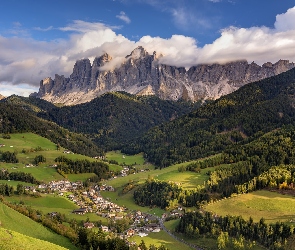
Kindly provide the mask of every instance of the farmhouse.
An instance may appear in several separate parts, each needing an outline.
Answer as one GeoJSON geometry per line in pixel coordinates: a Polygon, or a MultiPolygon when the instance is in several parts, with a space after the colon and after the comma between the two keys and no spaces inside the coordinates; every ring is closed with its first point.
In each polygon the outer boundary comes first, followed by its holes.
{"type": "Polygon", "coordinates": [[[135,234],[135,230],[134,230],[130,228],[130,229],[127,230],[126,235],[129,237],[133,236],[135,234]]]}
{"type": "Polygon", "coordinates": [[[72,214],[73,213],[83,215],[87,212],[87,209],[85,208],[81,208],[73,210],[72,214]]]}
{"type": "Polygon", "coordinates": [[[107,226],[103,226],[102,224],[101,229],[103,232],[108,232],[109,230],[107,226]]]}
{"type": "Polygon", "coordinates": [[[85,222],[84,224],[84,228],[90,229],[94,227],[94,224],[90,222],[85,222]]]}

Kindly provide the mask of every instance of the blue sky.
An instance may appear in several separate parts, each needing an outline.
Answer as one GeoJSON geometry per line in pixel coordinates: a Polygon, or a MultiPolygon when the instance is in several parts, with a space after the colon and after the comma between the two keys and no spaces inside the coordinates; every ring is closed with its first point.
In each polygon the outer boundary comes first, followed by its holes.
{"type": "Polygon", "coordinates": [[[156,51],[164,55],[161,62],[188,68],[193,65],[203,63],[223,62],[244,59],[261,64],[268,61],[274,63],[280,59],[295,61],[295,0],[162,0],[73,0],[69,1],[61,0],[11,0],[1,3],[0,28],[0,93],[7,96],[13,93],[26,96],[33,91],[37,91],[40,80],[48,76],[54,77],[55,73],[69,76],[76,60],[87,57],[91,59],[107,51],[114,58],[113,63],[109,65],[110,69],[121,63],[126,55],[139,45],[144,46],[149,53],[156,51]]]}

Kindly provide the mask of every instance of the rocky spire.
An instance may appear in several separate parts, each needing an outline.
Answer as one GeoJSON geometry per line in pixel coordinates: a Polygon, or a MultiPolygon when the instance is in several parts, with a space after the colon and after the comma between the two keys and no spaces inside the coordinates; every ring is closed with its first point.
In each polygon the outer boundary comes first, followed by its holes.
{"type": "Polygon", "coordinates": [[[141,46],[139,46],[133,50],[130,55],[126,56],[126,58],[133,57],[131,58],[137,59],[142,58],[150,54],[141,46]]]}
{"type": "Polygon", "coordinates": [[[73,73],[71,74],[70,79],[71,84],[73,87],[75,86],[79,88],[82,88],[86,86],[90,83],[91,75],[91,67],[90,60],[88,59],[81,59],[83,60],[78,60],[75,64],[73,69],[73,73]]]}
{"type": "Polygon", "coordinates": [[[95,67],[100,67],[104,65],[106,63],[111,61],[112,59],[112,58],[108,53],[104,53],[102,56],[98,57],[95,58],[93,62],[92,69],[95,67]]]}

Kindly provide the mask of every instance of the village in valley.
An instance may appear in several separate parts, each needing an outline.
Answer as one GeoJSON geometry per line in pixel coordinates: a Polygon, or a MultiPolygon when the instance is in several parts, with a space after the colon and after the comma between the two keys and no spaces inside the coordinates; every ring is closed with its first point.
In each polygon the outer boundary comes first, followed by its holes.
{"type": "MultiPolygon", "coordinates": [[[[94,213],[98,215],[98,218],[105,218],[109,221],[108,225],[100,225],[99,228],[104,232],[116,232],[115,226],[112,228],[118,221],[126,219],[129,223],[129,227],[122,232],[118,233],[118,236],[122,238],[127,238],[136,235],[142,237],[147,236],[150,232],[156,233],[163,229],[163,221],[168,217],[176,218],[181,217],[181,207],[175,210],[166,213],[159,217],[153,214],[145,213],[138,210],[136,211],[130,211],[128,208],[120,206],[113,202],[108,198],[104,198],[100,193],[100,191],[104,191],[115,192],[114,187],[104,184],[86,188],[88,189],[83,188],[83,183],[79,182],[71,182],[67,180],[63,180],[59,181],[52,181],[47,184],[40,184],[37,189],[42,192],[46,191],[50,193],[65,197],[80,207],[71,212],[78,215],[84,215],[88,213],[94,213]]],[[[95,222],[87,221],[83,224],[85,228],[91,229],[95,227],[95,222]]],[[[53,217],[56,216],[57,212],[53,211],[49,214],[53,217]]],[[[36,189],[30,191],[36,192],[36,189]]]]}
{"type": "MultiPolygon", "coordinates": [[[[37,186],[25,186],[24,189],[28,192],[35,194],[41,193],[49,195],[50,194],[67,198],[69,200],[78,206],[78,208],[72,211],[73,214],[82,215],[93,213],[97,215],[97,221],[101,218],[107,219],[108,225],[101,223],[98,227],[96,222],[88,220],[83,223],[83,226],[88,229],[98,228],[105,232],[110,232],[117,233],[120,238],[127,238],[136,235],[143,237],[147,236],[151,232],[156,233],[162,231],[164,226],[163,221],[168,218],[178,218],[182,216],[181,207],[170,212],[164,213],[161,218],[154,214],[144,213],[138,210],[134,211],[130,211],[128,208],[120,206],[113,202],[108,198],[103,197],[100,192],[102,191],[115,192],[115,188],[106,184],[99,184],[85,188],[82,181],[73,182],[66,180],[52,181],[40,184],[37,186]],[[125,226],[123,231],[118,232],[115,225],[122,220],[128,221],[128,227],[125,226]]],[[[128,166],[122,166],[122,169],[115,175],[110,178],[110,180],[142,172],[149,171],[149,169],[136,170],[135,168],[128,166]]],[[[24,168],[32,168],[39,167],[32,164],[26,164],[24,168]]],[[[49,213],[50,217],[54,217],[58,214],[55,210],[49,213]]],[[[64,150],[63,154],[74,154],[70,151],[64,150]]],[[[56,164],[55,164],[46,167],[57,168],[56,164]]],[[[124,154],[121,158],[125,159],[124,154]]]]}

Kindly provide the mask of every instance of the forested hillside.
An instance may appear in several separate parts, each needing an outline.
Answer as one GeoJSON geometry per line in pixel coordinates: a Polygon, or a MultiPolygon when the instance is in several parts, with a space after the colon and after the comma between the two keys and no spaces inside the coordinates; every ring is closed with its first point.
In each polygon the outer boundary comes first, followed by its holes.
{"type": "Polygon", "coordinates": [[[31,111],[40,117],[54,122],[63,127],[68,129],[73,132],[87,134],[98,145],[107,150],[124,148],[122,146],[132,140],[136,139],[153,127],[174,119],[190,112],[200,105],[197,103],[193,104],[189,102],[179,101],[178,102],[162,100],[154,96],[137,96],[122,92],[117,92],[113,93],[108,93],[95,99],[88,103],[72,106],[57,107],[50,103],[37,98],[27,98],[14,96],[6,99],[6,102],[12,103],[23,108],[31,111]]]}
{"type": "Polygon", "coordinates": [[[37,117],[32,113],[21,107],[17,105],[11,104],[7,102],[0,102],[0,133],[4,134],[13,133],[28,132],[32,132],[42,136],[49,139],[58,145],[64,147],[74,152],[84,154],[90,156],[97,156],[103,154],[102,150],[93,143],[93,142],[82,135],[70,132],[54,123],[45,120],[37,117]]]}
{"type": "Polygon", "coordinates": [[[280,75],[246,85],[235,92],[203,106],[190,114],[165,124],[153,128],[139,140],[134,142],[124,149],[126,153],[145,152],[148,160],[161,167],[165,167],[177,162],[181,162],[199,158],[214,154],[223,150],[232,145],[239,144],[244,144],[258,138],[267,132],[277,129],[287,124],[293,124],[295,120],[294,98],[295,90],[295,70],[293,69],[280,75]]]}

